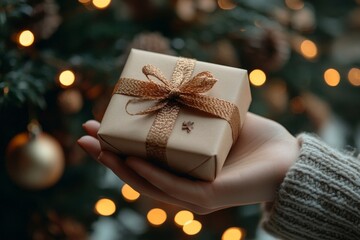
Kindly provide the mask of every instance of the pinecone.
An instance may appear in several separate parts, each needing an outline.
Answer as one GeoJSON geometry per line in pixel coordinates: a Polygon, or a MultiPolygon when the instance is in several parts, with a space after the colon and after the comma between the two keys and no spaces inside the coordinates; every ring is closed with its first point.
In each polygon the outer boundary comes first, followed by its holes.
{"type": "Polygon", "coordinates": [[[170,55],[174,55],[174,51],[171,49],[170,45],[170,41],[159,33],[157,32],[150,32],[146,33],[141,33],[135,36],[133,40],[129,45],[127,49],[124,54],[120,56],[117,62],[117,65],[121,67],[125,64],[126,59],[129,54],[131,49],[133,48],[148,51],[164,54],[170,55]]]}
{"type": "Polygon", "coordinates": [[[236,49],[230,41],[226,39],[222,39],[212,44],[213,45],[209,47],[209,52],[211,53],[212,57],[211,56],[211,61],[218,64],[230,66],[235,67],[239,67],[240,63],[238,57],[236,53],[236,49]]]}
{"type": "Polygon", "coordinates": [[[132,47],[133,48],[149,51],[165,54],[173,54],[173,52],[170,46],[169,40],[163,36],[159,33],[155,32],[151,32],[149,33],[141,33],[135,36],[135,37],[129,46],[129,51],[132,47]]]}
{"type": "Polygon", "coordinates": [[[290,54],[290,45],[288,41],[287,37],[284,32],[280,29],[276,28],[271,28],[267,27],[262,29],[260,34],[249,34],[242,38],[240,37],[235,37],[235,46],[238,46],[240,53],[240,58],[244,68],[248,69],[252,69],[259,68],[265,71],[275,71],[280,69],[288,61],[290,54]]]}

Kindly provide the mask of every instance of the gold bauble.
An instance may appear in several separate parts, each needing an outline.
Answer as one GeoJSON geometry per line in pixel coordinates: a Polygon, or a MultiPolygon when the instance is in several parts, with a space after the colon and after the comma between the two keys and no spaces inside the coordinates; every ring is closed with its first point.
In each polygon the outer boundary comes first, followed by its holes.
{"type": "Polygon", "coordinates": [[[59,94],[58,99],[58,103],[61,110],[66,114],[72,114],[76,113],[80,111],[83,105],[83,99],[81,94],[79,90],[75,89],[67,89],[59,94]]]}
{"type": "Polygon", "coordinates": [[[6,157],[7,170],[12,180],[20,186],[29,189],[35,190],[48,188],[56,183],[62,175],[64,168],[64,155],[60,144],[52,137],[46,133],[40,132],[34,134],[30,132],[25,132],[17,135],[11,140],[7,148],[6,157]]]}

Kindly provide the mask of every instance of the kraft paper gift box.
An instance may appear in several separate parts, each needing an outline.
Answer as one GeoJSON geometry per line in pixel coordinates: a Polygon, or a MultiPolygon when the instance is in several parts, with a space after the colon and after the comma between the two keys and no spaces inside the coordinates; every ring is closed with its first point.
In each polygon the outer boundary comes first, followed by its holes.
{"type": "Polygon", "coordinates": [[[140,157],[165,165],[176,172],[183,173],[202,180],[214,180],[221,170],[233,143],[243,124],[251,101],[250,89],[246,70],[186,59],[138,50],[132,49],[101,123],[98,135],[102,148],[123,155],[140,157]],[[197,80],[189,84],[192,79],[197,80]],[[186,92],[181,95],[180,90],[186,92]],[[225,115],[220,117],[215,115],[225,115]],[[167,82],[163,82],[159,78],[167,82]]]}

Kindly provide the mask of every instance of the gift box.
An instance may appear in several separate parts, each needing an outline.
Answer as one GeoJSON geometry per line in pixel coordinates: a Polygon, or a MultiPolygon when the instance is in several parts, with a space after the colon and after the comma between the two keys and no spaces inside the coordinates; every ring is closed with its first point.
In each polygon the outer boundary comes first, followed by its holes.
{"type": "Polygon", "coordinates": [[[98,135],[102,149],[111,151],[123,155],[140,157],[168,167],[176,172],[183,173],[202,180],[214,180],[221,170],[233,143],[237,138],[246,116],[251,100],[250,89],[246,70],[240,69],[183,58],[132,49],[102,120],[98,135]]]}

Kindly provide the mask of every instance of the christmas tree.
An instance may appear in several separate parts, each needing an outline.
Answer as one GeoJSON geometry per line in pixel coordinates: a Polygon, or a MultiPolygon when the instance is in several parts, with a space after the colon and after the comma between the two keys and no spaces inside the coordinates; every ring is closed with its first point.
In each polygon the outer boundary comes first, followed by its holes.
{"type": "Polygon", "coordinates": [[[71,1],[49,0],[1,0],[0,5],[0,119],[1,198],[0,239],[218,239],[271,239],[259,232],[258,225],[261,213],[258,204],[224,210],[202,216],[142,196],[107,170],[88,157],[75,141],[83,134],[82,123],[89,119],[101,120],[111,96],[112,90],[120,74],[131,48],[141,49],[165,54],[195,58],[199,60],[246,69],[251,83],[253,99],[251,111],[278,121],[294,134],[304,131],[316,132],[332,145],[339,147],[348,145],[360,147],[360,94],[360,0],[339,1],[279,0],[171,0],[85,0],[71,1]]]}

